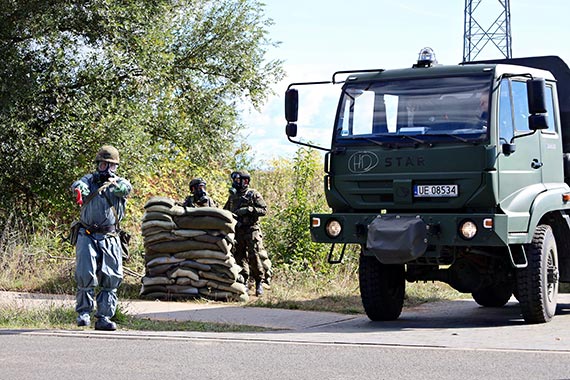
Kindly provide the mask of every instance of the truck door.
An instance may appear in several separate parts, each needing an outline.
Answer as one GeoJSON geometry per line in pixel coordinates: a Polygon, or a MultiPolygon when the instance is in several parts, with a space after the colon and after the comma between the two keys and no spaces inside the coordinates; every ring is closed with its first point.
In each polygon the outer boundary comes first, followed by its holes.
{"type": "Polygon", "coordinates": [[[529,114],[526,84],[526,78],[505,78],[500,82],[497,118],[499,138],[499,144],[510,142],[512,137],[516,135],[529,135],[516,138],[513,142],[516,146],[516,151],[508,156],[500,154],[497,160],[497,165],[499,172],[499,205],[502,210],[509,215],[509,232],[526,232],[530,215],[529,210],[536,195],[545,189],[542,181],[541,132],[529,134],[528,118],[529,114]]]}
{"type": "Polygon", "coordinates": [[[541,131],[540,136],[541,141],[542,175],[542,180],[544,184],[553,183],[560,183],[564,182],[562,152],[562,144],[560,132],[560,127],[555,117],[554,105],[556,100],[554,96],[555,91],[552,83],[547,83],[545,94],[546,107],[547,111],[548,129],[541,131]]]}

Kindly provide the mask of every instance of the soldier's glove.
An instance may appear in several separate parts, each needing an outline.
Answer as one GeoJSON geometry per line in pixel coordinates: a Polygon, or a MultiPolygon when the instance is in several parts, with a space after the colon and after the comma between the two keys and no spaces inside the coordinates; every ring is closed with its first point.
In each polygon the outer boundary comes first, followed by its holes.
{"type": "Polygon", "coordinates": [[[114,194],[120,197],[121,197],[125,196],[128,192],[129,190],[126,184],[125,184],[121,182],[115,184],[115,188],[113,190],[114,194]]]}
{"type": "Polygon", "coordinates": [[[79,189],[79,190],[81,193],[82,197],[87,197],[90,193],[90,191],[88,185],[83,182],[79,181],[76,186],[75,189],[79,189]]]}
{"type": "Polygon", "coordinates": [[[251,206],[247,206],[249,207],[242,207],[236,210],[235,213],[236,215],[241,216],[248,214],[253,212],[253,207],[251,206]]]}

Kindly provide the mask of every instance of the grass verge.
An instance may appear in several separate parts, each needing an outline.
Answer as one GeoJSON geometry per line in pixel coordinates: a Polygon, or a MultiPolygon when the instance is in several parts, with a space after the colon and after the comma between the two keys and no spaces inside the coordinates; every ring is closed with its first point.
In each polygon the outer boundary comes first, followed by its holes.
{"type": "MultiPolygon", "coordinates": [[[[0,328],[15,328],[20,329],[24,328],[45,329],[85,330],[85,327],[77,327],[75,323],[76,313],[72,307],[56,306],[52,306],[41,308],[31,308],[15,307],[8,305],[0,308],[0,328]]],[[[179,321],[160,321],[137,318],[129,315],[123,312],[119,309],[113,319],[117,323],[120,330],[155,331],[187,331],[210,332],[255,332],[268,331],[269,329],[255,326],[239,325],[205,322],[187,321],[183,322],[179,321]]]]}

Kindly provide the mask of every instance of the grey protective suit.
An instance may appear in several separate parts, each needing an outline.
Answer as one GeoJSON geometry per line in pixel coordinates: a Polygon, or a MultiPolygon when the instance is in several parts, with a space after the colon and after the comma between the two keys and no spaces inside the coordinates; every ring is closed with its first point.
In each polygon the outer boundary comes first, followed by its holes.
{"type": "MultiPolygon", "coordinates": [[[[125,197],[131,192],[132,187],[129,181],[123,178],[115,176],[116,181],[125,185],[126,192],[119,194],[115,193],[116,186],[112,185],[106,188],[102,193],[95,196],[86,204],[81,207],[81,219],[82,227],[79,232],[76,248],[76,269],[75,278],[77,283],[76,306],[76,313],[81,314],[91,313],[94,309],[95,297],[95,287],[100,286],[100,290],[96,299],[97,305],[96,318],[105,317],[110,318],[114,316],[118,302],[117,289],[123,280],[122,252],[118,234],[113,231],[116,224],[115,215],[109,201],[114,205],[119,221],[124,217],[126,202],[125,197]]],[[[76,188],[80,181],[87,185],[91,193],[97,192],[103,184],[96,182],[94,174],[88,174],[72,184],[72,188],[76,188]]]]}

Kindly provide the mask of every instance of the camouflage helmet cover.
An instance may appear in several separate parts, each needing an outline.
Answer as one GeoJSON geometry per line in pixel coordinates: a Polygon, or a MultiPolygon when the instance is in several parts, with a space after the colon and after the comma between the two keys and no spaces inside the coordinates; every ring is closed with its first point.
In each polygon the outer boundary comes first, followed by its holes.
{"type": "Polygon", "coordinates": [[[112,163],[119,164],[120,161],[119,154],[118,150],[114,147],[110,145],[105,145],[100,148],[100,149],[97,154],[95,160],[97,162],[103,162],[101,161],[112,163]]]}

